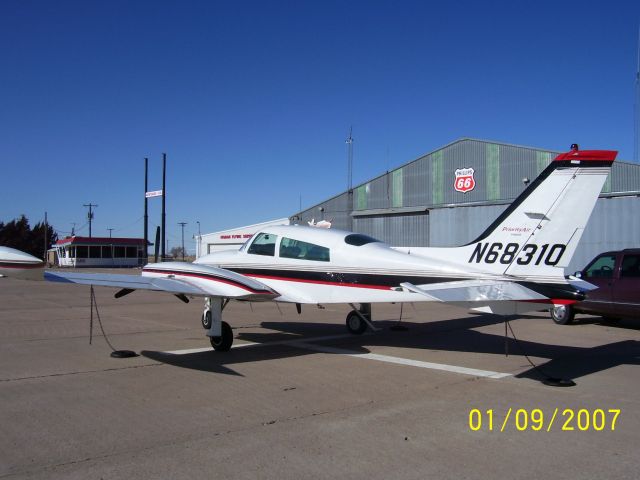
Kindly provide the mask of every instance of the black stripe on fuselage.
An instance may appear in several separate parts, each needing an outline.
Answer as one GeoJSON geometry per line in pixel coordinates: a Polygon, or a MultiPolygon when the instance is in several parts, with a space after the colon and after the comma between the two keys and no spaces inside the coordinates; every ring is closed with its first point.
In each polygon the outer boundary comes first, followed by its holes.
{"type": "Polygon", "coordinates": [[[322,283],[342,285],[356,285],[379,287],[398,287],[402,282],[409,282],[416,284],[425,284],[442,283],[465,280],[469,278],[434,277],[399,275],[369,274],[336,272],[326,272],[295,270],[287,270],[252,268],[231,267],[227,269],[243,275],[259,277],[264,277],[287,281],[315,282],[322,283]]]}
{"type": "MultiPolygon", "coordinates": [[[[279,270],[275,269],[243,268],[232,267],[227,269],[250,277],[275,279],[284,281],[316,283],[340,286],[358,286],[374,288],[390,288],[399,287],[401,283],[408,282],[417,285],[423,285],[439,283],[448,283],[472,279],[468,278],[434,277],[399,275],[369,274],[352,273],[279,270]]],[[[580,301],[585,297],[584,293],[569,284],[537,283],[533,282],[516,282],[548,298],[580,301]]]]}

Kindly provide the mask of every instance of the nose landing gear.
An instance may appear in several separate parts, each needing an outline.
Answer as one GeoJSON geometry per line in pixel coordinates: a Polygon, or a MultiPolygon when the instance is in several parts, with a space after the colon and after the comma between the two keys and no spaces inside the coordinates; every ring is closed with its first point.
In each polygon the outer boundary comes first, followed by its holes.
{"type": "Polygon", "coordinates": [[[205,301],[205,306],[201,320],[203,328],[207,330],[206,334],[209,338],[211,345],[215,351],[224,352],[231,350],[233,342],[233,333],[232,329],[228,323],[222,320],[223,299],[215,297],[207,297],[205,301]]]}

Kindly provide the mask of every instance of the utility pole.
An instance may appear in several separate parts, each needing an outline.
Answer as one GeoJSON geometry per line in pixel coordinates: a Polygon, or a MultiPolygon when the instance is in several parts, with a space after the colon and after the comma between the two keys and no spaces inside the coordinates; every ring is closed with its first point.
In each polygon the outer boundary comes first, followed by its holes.
{"type": "Polygon", "coordinates": [[[166,212],[165,208],[166,204],[166,153],[163,153],[163,158],[162,193],[162,207],[161,228],[162,242],[161,244],[162,248],[161,257],[163,262],[166,255],[165,245],[166,225],[166,212]]]}
{"type": "Polygon", "coordinates": [[[72,237],[75,236],[75,227],[76,223],[74,222],[72,222],[72,226],[71,235],[72,237]]]}
{"type": "Polygon", "coordinates": [[[147,195],[148,189],[148,159],[149,158],[145,157],[144,168],[145,172],[144,191],[145,195],[144,206],[144,263],[146,264],[148,261],[148,199],[147,195]]]}
{"type": "Polygon", "coordinates": [[[186,222],[181,222],[177,223],[181,226],[182,232],[182,259],[184,262],[185,258],[184,239],[184,226],[188,223],[186,222]]]}
{"type": "Polygon", "coordinates": [[[112,230],[113,232],[114,228],[107,228],[107,229],[109,232],[109,238],[112,238],[112,230]]]}
{"type": "Polygon", "coordinates": [[[352,183],[353,171],[353,144],[352,129],[351,125],[349,135],[345,142],[348,146],[348,191],[351,192],[353,187],[352,183]]]}
{"type": "Polygon", "coordinates": [[[353,148],[352,125],[349,132],[349,137],[345,140],[348,147],[347,155],[348,165],[348,207],[350,210],[348,217],[349,226],[349,230],[353,230],[353,217],[351,214],[354,210],[353,187],[353,148]]]}
{"type": "Polygon", "coordinates": [[[98,205],[89,203],[90,204],[86,204],[82,205],[89,208],[88,216],[89,230],[89,238],[93,237],[92,236],[92,227],[93,213],[92,208],[94,207],[98,207],[98,205]]]}
{"type": "Polygon", "coordinates": [[[48,240],[48,224],[47,213],[45,210],[44,225],[44,257],[45,263],[47,260],[48,240]]]}
{"type": "Polygon", "coordinates": [[[196,255],[199,259],[200,256],[200,252],[201,236],[201,230],[200,221],[196,221],[196,222],[198,226],[197,247],[196,251],[196,255]]]}

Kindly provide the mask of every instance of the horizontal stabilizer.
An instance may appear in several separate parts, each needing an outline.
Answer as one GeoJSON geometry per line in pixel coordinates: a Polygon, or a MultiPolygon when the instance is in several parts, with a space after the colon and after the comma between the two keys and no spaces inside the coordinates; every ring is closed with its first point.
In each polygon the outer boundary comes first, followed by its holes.
{"type": "Polygon", "coordinates": [[[489,280],[474,280],[429,284],[416,286],[409,283],[402,283],[401,287],[414,293],[418,293],[440,302],[484,303],[498,301],[519,301],[546,300],[546,297],[528,288],[513,282],[487,279],[489,280]]]}

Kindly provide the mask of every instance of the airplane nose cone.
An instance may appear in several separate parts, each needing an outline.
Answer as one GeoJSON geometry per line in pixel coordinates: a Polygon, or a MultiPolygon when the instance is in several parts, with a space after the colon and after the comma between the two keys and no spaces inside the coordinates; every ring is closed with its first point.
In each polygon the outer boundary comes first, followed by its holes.
{"type": "Polygon", "coordinates": [[[4,247],[0,246],[0,261],[3,262],[30,265],[38,264],[42,263],[42,260],[34,256],[16,249],[8,247],[4,247]]]}
{"type": "Polygon", "coordinates": [[[0,246],[0,277],[5,276],[28,280],[42,280],[44,263],[41,259],[19,250],[8,247],[4,247],[0,246]]]}

